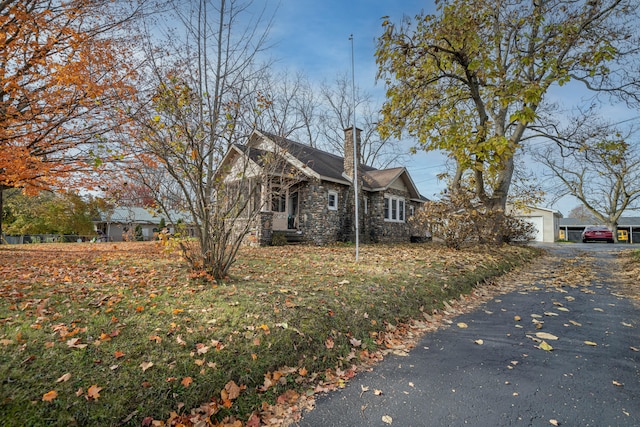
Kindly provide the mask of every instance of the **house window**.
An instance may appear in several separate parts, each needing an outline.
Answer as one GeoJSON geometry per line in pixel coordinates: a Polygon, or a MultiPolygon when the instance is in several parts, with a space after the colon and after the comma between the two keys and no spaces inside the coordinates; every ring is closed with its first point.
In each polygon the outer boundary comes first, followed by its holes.
{"type": "Polygon", "coordinates": [[[368,214],[368,199],[365,197],[363,200],[363,206],[364,214],[368,214]]]}
{"type": "Polygon", "coordinates": [[[328,209],[331,210],[337,210],[338,208],[338,193],[334,191],[329,191],[328,194],[328,209]]]}
{"type": "Polygon", "coordinates": [[[384,200],[384,218],[385,220],[389,220],[390,219],[389,210],[390,199],[387,197],[385,197],[384,200]]]}
{"type": "Polygon", "coordinates": [[[385,221],[396,222],[404,222],[406,218],[405,214],[406,212],[406,207],[404,198],[395,196],[384,196],[384,217],[385,221]]]}
{"type": "Polygon", "coordinates": [[[286,193],[279,188],[274,186],[272,187],[271,206],[271,212],[286,212],[286,193]]]}

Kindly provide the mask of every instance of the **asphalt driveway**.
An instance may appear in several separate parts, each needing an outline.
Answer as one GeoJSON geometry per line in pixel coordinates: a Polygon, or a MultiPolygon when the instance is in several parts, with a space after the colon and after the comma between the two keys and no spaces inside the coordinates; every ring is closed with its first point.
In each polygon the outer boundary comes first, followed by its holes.
{"type": "Polygon", "coordinates": [[[414,350],[405,357],[390,355],[370,372],[358,375],[343,389],[318,398],[314,410],[304,415],[300,426],[583,426],[640,426],[640,309],[623,297],[612,271],[617,250],[629,249],[629,245],[577,244],[573,245],[548,245],[550,255],[527,272],[508,278],[515,289],[489,301],[473,312],[453,318],[449,326],[424,336],[414,350]]]}

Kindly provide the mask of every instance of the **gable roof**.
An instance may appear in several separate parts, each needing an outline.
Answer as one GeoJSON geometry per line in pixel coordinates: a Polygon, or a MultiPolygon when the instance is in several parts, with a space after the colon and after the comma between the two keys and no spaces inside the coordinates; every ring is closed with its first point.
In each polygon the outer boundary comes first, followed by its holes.
{"type": "MultiPolygon", "coordinates": [[[[344,158],[336,155],[268,132],[255,131],[248,144],[255,146],[266,141],[276,144],[289,156],[288,160],[302,172],[309,176],[350,186],[352,181],[344,174],[344,158]]],[[[371,166],[361,165],[359,169],[365,190],[373,192],[384,191],[391,187],[399,178],[407,188],[412,199],[423,201],[428,200],[420,195],[406,168],[400,167],[385,169],[377,169],[371,166]]]]}

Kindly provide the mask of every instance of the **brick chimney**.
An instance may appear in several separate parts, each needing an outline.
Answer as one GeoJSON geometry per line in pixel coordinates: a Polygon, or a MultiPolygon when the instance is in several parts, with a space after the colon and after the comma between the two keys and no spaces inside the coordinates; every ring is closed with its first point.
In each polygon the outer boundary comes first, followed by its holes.
{"type": "MultiPolygon", "coordinates": [[[[345,151],[344,156],[344,174],[351,179],[353,179],[354,173],[354,160],[353,137],[353,127],[350,127],[344,130],[345,139],[344,146],[345,151]]],[[[360,161],[361,129],[355,127],[356,131],[356,154],[358,158],[357,164],[360,166],[360,161]]]]}

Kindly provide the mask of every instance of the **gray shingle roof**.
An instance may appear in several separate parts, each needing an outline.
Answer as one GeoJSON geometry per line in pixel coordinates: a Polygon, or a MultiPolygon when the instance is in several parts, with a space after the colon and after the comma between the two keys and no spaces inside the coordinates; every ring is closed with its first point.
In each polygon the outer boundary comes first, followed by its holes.
{"type": "MultiPolygon", "coordinates": [[[[322,178],[350,185],[350,181],[344,176],[344,158],[328,152],[267,132],[260,132],[261,134],[275,142],[293,156],[301,163],[310,169],[322,178]]],[[[362,174],[362,178],[365,188],[370,191],[379,191],[388,188],[393,182],[404,174],[403,181],[414,198],[418,199],[427,200],[418,191],[405,168],[401,167],[380,170],[370,166],[361,165],[359,169],[362,174]]]]}

